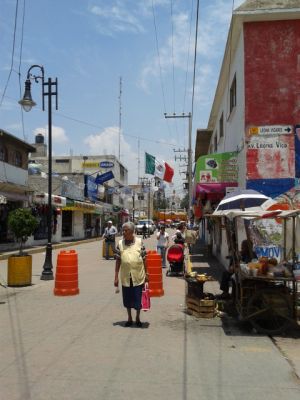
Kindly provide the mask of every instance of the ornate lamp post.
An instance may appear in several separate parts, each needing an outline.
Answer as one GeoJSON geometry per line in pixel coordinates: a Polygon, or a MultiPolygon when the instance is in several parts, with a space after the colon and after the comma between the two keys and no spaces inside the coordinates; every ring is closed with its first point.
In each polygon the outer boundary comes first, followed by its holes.
{"type": "Polygon", "coordinates": [[[48,202],[47,225],[48,242],[46,249],[46,255],[41,276],[42,280],[53,280],[52,251],[52,96],[55,96],[56,111],[58,109],[57,94],[57,77],[54,82],[50,77],[45,83],[44,76],[44,70],[43,66],[37,65],[32,65],[27,72],[27,78],[25,82],[25,90],[23,98],[18,103],[23,107],[24,111],[28,112],[37,104],[32,100],[31,91],[31,80],[34,80],[37,84],[40,79],[42,83],[42,109],[45,110],[44,98],[48,97],[48,202]],[[41,71],[41,75],[33,75],[30,70],[37,68],[41,71]]]}

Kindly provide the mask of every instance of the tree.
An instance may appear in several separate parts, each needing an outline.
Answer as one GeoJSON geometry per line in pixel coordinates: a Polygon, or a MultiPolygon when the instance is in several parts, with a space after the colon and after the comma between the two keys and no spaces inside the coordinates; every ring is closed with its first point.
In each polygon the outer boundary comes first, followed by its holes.
{"type": "Polygon", "coordinates": [[[32,214],[30,209],[19,208],[10,212],[8,218],[8,225],[15,237],[20,243],[19,251],[19,255],[22,256],[23,254],[23,244],[27,241],[28,237],[32,235],[38,225],[38,221],[32,214]]]}

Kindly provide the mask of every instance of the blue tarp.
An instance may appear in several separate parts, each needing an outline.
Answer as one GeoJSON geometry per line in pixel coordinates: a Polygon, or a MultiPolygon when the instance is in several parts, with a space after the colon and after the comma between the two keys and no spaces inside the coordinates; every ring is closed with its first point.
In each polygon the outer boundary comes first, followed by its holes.
{"type": "Polygon", "coordinates": [[[246,188],[255,190],[268,196],[274,198],[288,191],[295,186],[295,178],[287,178],[283,179],[266,179],[246,180],[246,188]]]}

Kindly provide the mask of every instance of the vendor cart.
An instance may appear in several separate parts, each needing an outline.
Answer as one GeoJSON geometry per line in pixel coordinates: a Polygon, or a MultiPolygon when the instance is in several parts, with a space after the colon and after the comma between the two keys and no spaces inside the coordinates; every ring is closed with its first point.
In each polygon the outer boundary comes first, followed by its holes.
{"type": "Polygon", "coordinates": [[[299,274],[297,269],[299,265],[298,260],[299,246],[296,242],[300,239],[296,232],[299,227],[299,211],[251,212],[234,210],[222,213],[225,225],[229,250],[233,263],[233,299],[240,320],[249,321],[257,332],[272,335],[281,333],[297,321],[298,284],[299,274]],[[241,227],[245,228],[244,237],[248,241],[255,246],[253,239],[257,239],[258,234],[255,225],[259,219],[260,223],[267,219],[267,224],[271,218],[276,218],[276,222],[281,225],[281,239],[280,254],[277,254],[278,262],[273,253],[271,258],[267,251],[271,249],[274,253],[275,249],[270,246],[261,247],[257,246],[257,250],[266,249],[264,253],[257,254],[253,253],[253,261],[244,264],[241,260],[238,246],[241,227]]]}

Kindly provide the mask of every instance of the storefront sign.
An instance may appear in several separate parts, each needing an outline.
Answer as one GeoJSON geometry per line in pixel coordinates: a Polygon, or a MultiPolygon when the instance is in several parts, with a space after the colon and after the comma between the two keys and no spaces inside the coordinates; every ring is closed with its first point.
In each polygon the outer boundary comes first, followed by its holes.
{"type": "Polygon", "coordinates": [[[109,161],[103,161],[99,163],[100,168],[112,168],[114,167],[114,163],[109,161]]]}
{"type": "Polygon", "coordinates": [[[237,182],[238,175],[237,170],[237,152],[228,152],[218,154],[220,153],[211,154],[199,157],[197,161],[196,167],[195,180],[198,183],[212,183],[233,182],[237,182]]]}
{"type": "Polygon", "coordinates": [[[99,168],[99,162],[84,162],[82,163],[81,164],[82,168],[99,168]]]}

